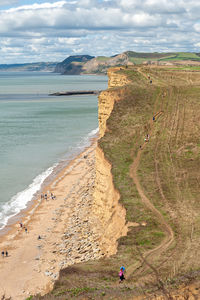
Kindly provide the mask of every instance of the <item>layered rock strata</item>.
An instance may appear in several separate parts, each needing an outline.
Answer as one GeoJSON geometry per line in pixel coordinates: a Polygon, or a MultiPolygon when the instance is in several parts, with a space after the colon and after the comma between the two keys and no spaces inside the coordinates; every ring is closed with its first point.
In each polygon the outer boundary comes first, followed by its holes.
{"type": "MultiPolygon", "coordinates": [[[[128,231],[128,227],[126,223],[126,210],[119,202],[120,195],[114,186],[111,170],[111,164],[107,161],[101,148],[98,146],[96,150],[96,175],[94,197],[94,207],[93,205],[94,214],[98,217],[100,226],[98,230],[101,237],[100,242],[101,247],[100,247],[105,255],[110,255],[116,253],[117,249],[117,240],[122,236],[126,235],[128,231]]],[[[107,129],[106,126],[106,122],[112,112],[115,101],[120,101],[121,97],[120,91],[113,89],[109,89],[101,93],[99,97],[99,133],[101,138],[107,129]]],[[[125,77],[117,72],[120,68],[114,68],[109,70],[108,74],[109,78],[109,88],[117,87],[125,85],[130,82],[125,77]]]]}

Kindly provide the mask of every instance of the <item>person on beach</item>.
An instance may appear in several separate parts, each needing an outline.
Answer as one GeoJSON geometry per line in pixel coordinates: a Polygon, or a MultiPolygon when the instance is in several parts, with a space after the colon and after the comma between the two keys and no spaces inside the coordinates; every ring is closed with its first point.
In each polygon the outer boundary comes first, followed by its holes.
{"type": "Polygon", "coordinates": [[[3,258],[4,256],[4,251],[1,252],[2,256],[3,258]]]}
{"type": "Polygon", "coordinates": [[[44,198],[44,196],[41,192],[41,200],[45,199],[44,198]]]}
{"type": "Polygon", "coordinates": [[[25,228],[25,232],[28,233],[28,231],[26,227],[25,228]]]}
{"type": "Polygon", "coordinates": [[[5,254],[7,258],[8,256],[8,252],[6,250],[5,254]]]}
{"type": "Polygon", "coordinates": [[[19,226],[20,224],[20,228],[23,228],[23,225],[20,221],[19,226]]]}
{"type": "Polygon", "coordinates": [[[51,199],[54,200],[56,198],[52,192],[51,195],[51,199]]]}
{"type": "Polygon", "coordinates": [[[45,200],[47,200],[47,194],[46,192],[44,196],[45,200]]]}
{"type": "Polygon", "coordinates": [[[40,234],[38,237],[38,240],[42,239],[41,238],[40,234]]]}

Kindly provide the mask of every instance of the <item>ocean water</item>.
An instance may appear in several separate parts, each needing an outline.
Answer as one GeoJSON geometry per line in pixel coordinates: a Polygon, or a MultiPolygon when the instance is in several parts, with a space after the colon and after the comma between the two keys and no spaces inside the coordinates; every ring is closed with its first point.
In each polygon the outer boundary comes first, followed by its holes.
{"type": "Polygon", "coordinates": [[[77,90],[102,90],[107,88],[107,76],[63,76],[51,73],[21,72],[1,72],[0,75],[0,229],[6,225],[9,218],[19,213],[21,209],[24,209],[33,196],[40,188],[45,179],[50,175],[59,163],[68,161],[83,150],[89,143],[90,138],[98,132],[98,101],[97,96],[91,95],[72,96],[52,97],[47,94],[54,92],[77,90]]]}

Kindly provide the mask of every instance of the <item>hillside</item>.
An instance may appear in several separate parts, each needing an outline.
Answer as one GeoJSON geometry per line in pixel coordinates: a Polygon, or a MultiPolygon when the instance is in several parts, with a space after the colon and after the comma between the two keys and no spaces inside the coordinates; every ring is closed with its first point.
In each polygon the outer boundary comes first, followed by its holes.
{"type": "Polygon", "coordinates": [[[96,57],[85,55],[70,56],[56,66],[55,72],[60,73],[64,75],[91,74],[106,74],[108,69],[111,67],[131,65],[144,64],[174,65],[200,65],[200,53],[186,53],[182,52],[172,53],[139,53],[131,51],[128,51],[123,53],[109,57],[102,56],[96,57]]]}
{"type": "Polygon", "coordinates": [[[86,63],[93,58],[94,58],[93,56],[85,55],[77,55],[73,56],[70,56],[67,58],[62,62],[57,64],[55,69],[54,72],[63,74],[64,75],[75,75],[83,73],[83,67],[85,63],[86,63]]]}
{"type": "Polygon", "coordinates": [[[50,72],[54,71],[55,68],[57,64],[56,62],[39,62],[37,63],[33,63],[15,64],[0,64],[0,71],[41,71],[45,72],[46,71],[50,72]]]}
{"type": "Polygon", "coordinates": [[[100,139],[97,151],[96,166],[96,181],[93,206],[94,214],[99,217],[99,225],[94,223],[94,227],[100,226],[103,233],[99,243],[104,250],[105,256],[98,261],[92,260],[74,265],[62,270],[53,291],[44,297],[37,296],[31,299],[186,299],[200,299],[200,262],[198,258],[199,254],[200,232],[200,209],[199,194],[200,176],[199,172],[200,158],[199,130],[200,108],[199,96],[200,88],[200,67],[183,67],[145,66],[140,65],[109,69],[109,89],[101,93],[99,97],[99,113],[100,139]],[[118,283],[118,271],[121,264],[126,265],[126,281],[122,284],[118,283]],[[110,180],[111,172],[114,186],[110,180]],[[148,141],[144,141],[149,135],[148,141]]]}

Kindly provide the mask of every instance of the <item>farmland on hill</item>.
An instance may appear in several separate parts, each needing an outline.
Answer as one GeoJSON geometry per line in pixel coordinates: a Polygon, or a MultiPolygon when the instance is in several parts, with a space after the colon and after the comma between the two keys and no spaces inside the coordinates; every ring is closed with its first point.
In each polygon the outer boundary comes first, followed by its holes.
{"type": "Polygon", "coordinates": [[[118,251],[114,256],[97,261],[90,261],[71,266],[61,271],[60,278],[56,283],[53,291],[44,297],[35,297],[34,299],[154,299],[160,294],[167,299],[175,299],[175,295],[182,295],[184,299],[188,299],[183,285],[187,285],[187,292],[196,295],[200,293],[197,282],[200,281],[200,262],[198,258],[199,254],[200,234],[200,204],[199,199],[200,177],[199,169],[200,163],[200,146],[199,137],[200,103],[199,99],[200,89],[200,71],[189,67],[185,70],[179,67],[172,68],[141,65],[115,69],[120,74],[125,75],[132,81],[129,85],[112,88],[112,94],[121,95],[121,101],[116,102],[113,110],[107,122],[107,130],[104,136],[100,139],[99,144],[111,164],[114,184],[120,195],[120,202],[126,209],[126,220],[139,225],[130,228],[128,235],[118,239],[118,251]],[[126,281],[119,285],[117,279],[118,268],[122,262],[126,267],[126,281]]]}

